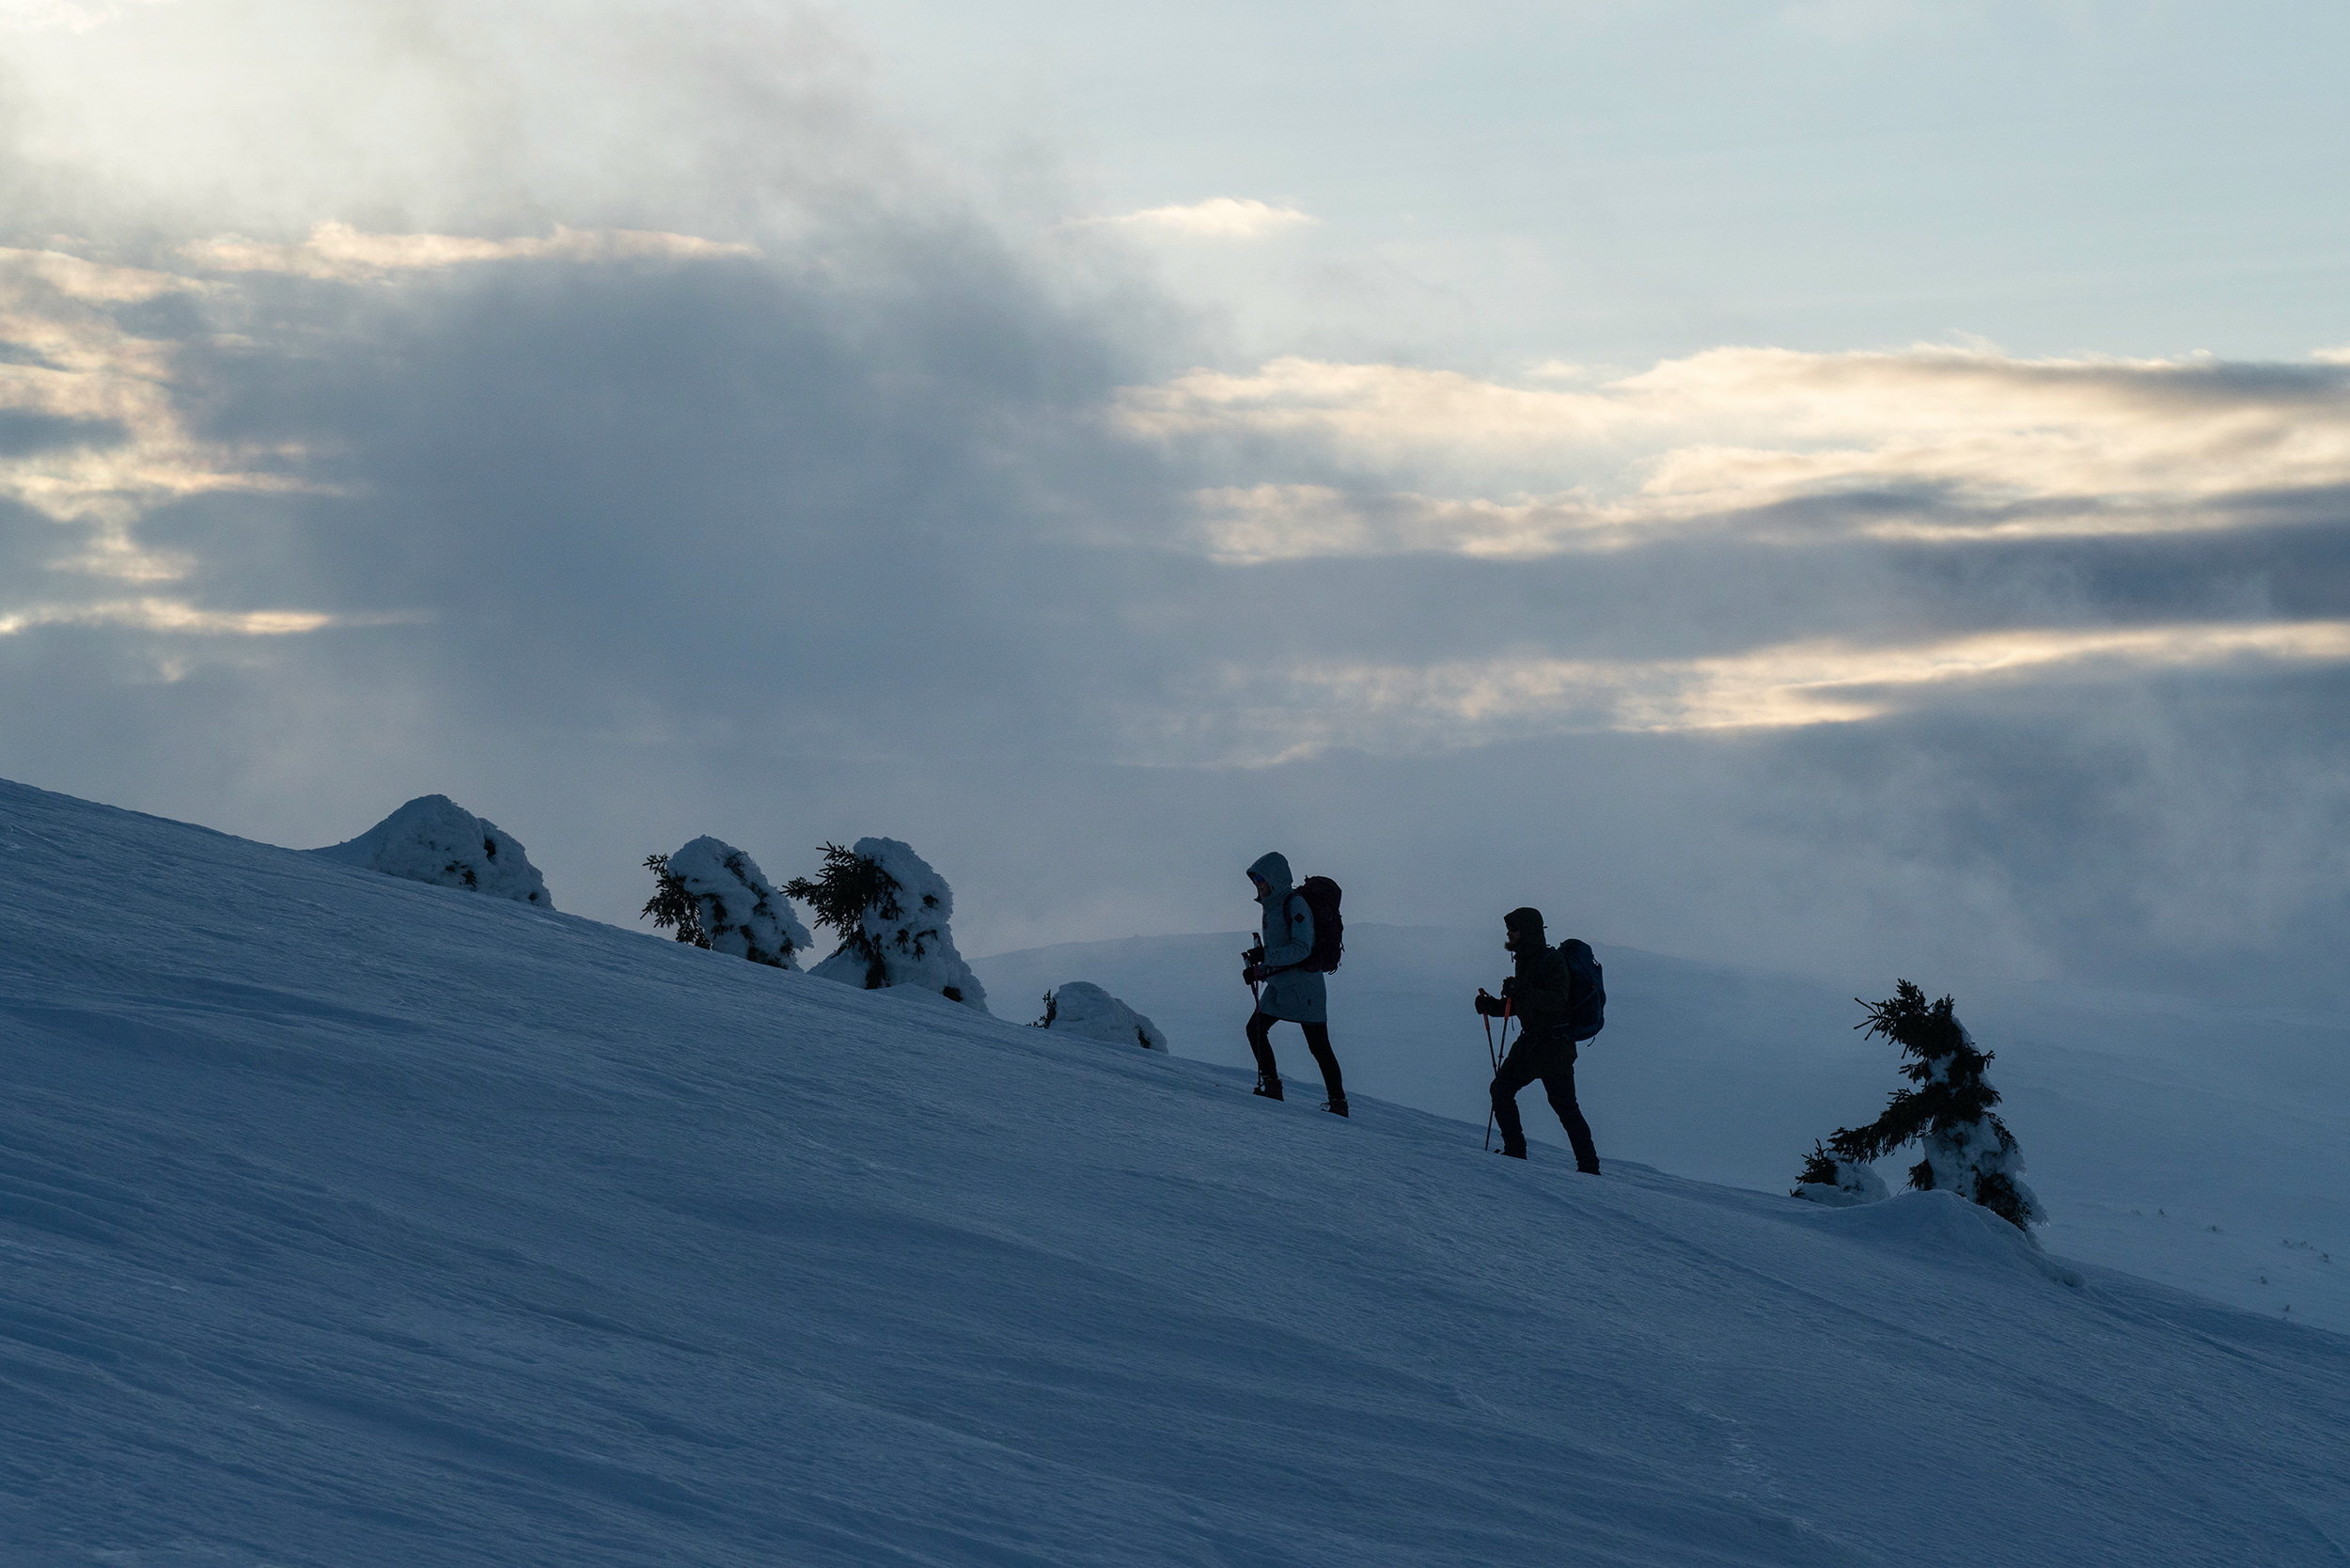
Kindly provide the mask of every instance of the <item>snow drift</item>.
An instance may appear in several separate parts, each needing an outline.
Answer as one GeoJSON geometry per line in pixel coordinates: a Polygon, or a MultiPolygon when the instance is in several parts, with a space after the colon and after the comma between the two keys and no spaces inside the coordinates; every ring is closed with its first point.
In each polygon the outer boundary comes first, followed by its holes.
{"type": "Polygon", "coordinates": [[[1045,995],[1046,1013],[1040,1022],[1043,1027],[1078,1037],[1164,1051],[1168,1049],[1167,1036],[1150,1020],[1099,986],[1086,981],[1068,981],[1045,995]]]}
{"type": "Polygon", "coordinates": [[[0,1561],[49,1564],[743,1564],[1499,1565],[2121,1565],[2338,1562],[2350,1533],[2350,1341],[2090,1268],[2076,1287],[2018,1263],[2013,1228],[1936,1194],[1840,1211],[1613,1164],[1604,1179],[1481,1155],[1476,1126],[1353,1095],[1353,1121],[1249,1097],[1242,1072],[1013,1025],[916,993],[845,987],[496,899],[464,899],[189,827],[0,784],[0,1561]],[[143,875],[99,886],[86,869],[128,863],[143,875]],[[164,948],[118,940],[124,927],[175,933],[164,948]]]}
{"type": "Polygon", "coordinates": [[[444,794],[413,798],[356,839],[309,852],[324,858],[409,880],[480,892],[553,909],[541,873],[530,863],[522,844],[486,820],[466,811],[444,794]]]}

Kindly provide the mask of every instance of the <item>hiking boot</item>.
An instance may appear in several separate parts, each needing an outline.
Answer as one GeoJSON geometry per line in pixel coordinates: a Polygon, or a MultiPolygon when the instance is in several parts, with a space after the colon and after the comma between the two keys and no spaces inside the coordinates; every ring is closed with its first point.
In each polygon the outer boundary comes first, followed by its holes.
{"type": "Polygon", "coordinates": [[[1261,1074],[1252,1092],[1257,1095],[1281,1101],[1284,1097],[1281,1080],[1275,1074],[1261,1074]]]}
{"type": "Polygon", "coordinates": [[[1349,1116],[1348,1103],[1342,1096],[1322,1103],[1321,1109],[1342,1118],[1349,1116]]]}
{"type": "Polygon", "coordinates": [[[1504,1156],[1524,1160],[1528,1158],[1527,1151],[1523,1148],[1512,1149],[1505,1146],[1494,1152],[1504,1156]]]}

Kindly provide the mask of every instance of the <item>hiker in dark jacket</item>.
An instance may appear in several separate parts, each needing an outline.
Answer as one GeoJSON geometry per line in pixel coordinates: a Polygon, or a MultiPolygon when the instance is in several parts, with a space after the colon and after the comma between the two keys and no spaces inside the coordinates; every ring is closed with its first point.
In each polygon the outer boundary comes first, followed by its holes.
{"type": "Polygon", "coordinates": [[[1340,1070],[1328,1039],[1325,976],[1301,966],[1313,950],[1315,933],[1312,914],[1305,897],[1294,892],[1291,868],[1283,855],[1269,852],[1247,870],[1262,910],[1261,944],[1245,955],[1244,980],[1262,986],[1246,1033],[1260,1072],[1254,1093],[1278,1100],[1284,1095],[1269,1037],[1276,1020],[1297,1021],[1324,1077],[1328,1097],[1323,1108],[1341,1117],[1349,1115],[1340,1070]]]}
{"type": "Polygon", "coordinates": [[[1538,1078],[1543,1083],[1550,1103],[1566,1130],[1581,1173],[1600,1174],[1593,1139],[1576,1101],[1574,1074],[1577,1049],[1570,1026],[1570,976],[1565,958],[1544,943],[1544,921],[1540,910],[1522,906],[1505,916],[1505,949],[1515,956],[1515,975],[1504,982],[1502,997],[1494,997],[1480,988],[1475,1004],[1480,1014],[1518,1019],[1522,1033],[1509,1050],[1490,1086],[1494,1116],[1503,1137],[1503,1154],[1526,1159],[1527,1142],[1516,1105],[1516,1093],[1538,1078]]]}

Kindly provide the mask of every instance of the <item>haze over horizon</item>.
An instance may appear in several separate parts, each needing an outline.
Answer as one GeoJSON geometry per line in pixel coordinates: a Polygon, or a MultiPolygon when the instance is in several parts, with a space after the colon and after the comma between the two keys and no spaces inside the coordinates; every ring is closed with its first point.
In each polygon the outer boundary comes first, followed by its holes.
{"type": "Polygon", "coordinates": [[[2330,79],[2350,15],[2307,4],[2220,16],[2121,4],[1694,6],[1095,9],[1033,0],[984,15],[897,0],[790,6],[8,0],[0,14],[0,776],[298,847],[348,839],[412,795],[444,792],[525,842],[563,909],[633,925],[648,855],[711,832],[793,876],[824,839],[906,839],[954,884],[965,951],[1245,924],[1244,866],[1268,847],[1340,878],[1362,920],[1480,926],[1520,902],[1603,940],[1718,961],[1919,980],[2039,977],[2316,1004],[2337,1000],[2350,913],[2350,109],[2330,79]]]}

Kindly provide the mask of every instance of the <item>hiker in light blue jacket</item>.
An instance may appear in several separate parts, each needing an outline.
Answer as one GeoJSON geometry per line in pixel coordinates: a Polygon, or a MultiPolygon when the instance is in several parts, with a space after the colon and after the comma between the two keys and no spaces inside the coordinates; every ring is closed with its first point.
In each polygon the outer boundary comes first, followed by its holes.
{"type": "Polygon", "coordinates": [[[1276,1020],[1294,1021],[1302,1027],[1309,1048],[1324,1075],[1328,1097],[1323,1108],[1341,1117],[1348,1115],[1340,1070],[1328,1040],[1325,976],[1301,966],[1313,950],[1315,932],[1312,913],[1305,897],[1294,892],[1292,870],[1283,855],[1269,852],[1247,870],[1262,911],[1261,943],[1246,954],[1245,980],[1262,986],[1246,1033],[1260,1072],[1254,1093],[1277,1100],[1285,1097],[1269,1038],[1276,1020]]]}

